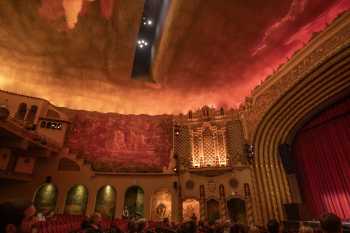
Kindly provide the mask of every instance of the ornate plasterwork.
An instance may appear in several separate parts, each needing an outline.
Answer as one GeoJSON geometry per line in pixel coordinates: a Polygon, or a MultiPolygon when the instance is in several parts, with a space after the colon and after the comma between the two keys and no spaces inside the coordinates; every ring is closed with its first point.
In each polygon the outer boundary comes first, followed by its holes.
{"type": "Polygon", "coordinates": [[[350,26],[343,23],[341,19],[348,18],[350,13],[346,13],[341,16],[323,33],[312,39],[308,45],[302,50],[297,52],[294,57],[277,72],[269,77],[259,86],[252,92],[252,96],[247,98],[244,104],[239,107],[240,115],[244,122],[245,122],[246,136],[249,140],[252,140],[253,135],[259,123],[262,119],[264,115],[278,100],[281,96],[287,92],[304,77],[308,75],[326,60],[330,58],[340,50],[348,46],[350,42],[350,26]],[[326,34],[328,36],[321,36],[326,34]]]}
{"type": "Polygon", "coordinates": [[[227,169],[237,165],[238,166],[245,164],[243,147],[245,142],[244,139],[242,125],[239,119],[238,111],[234,110],[218,109],[210,108],[206,106],[194,112],[190,111],[187,115],[181,115],[175,118],[175,122],[174,151],[184,169],[189,169],[193,172],[199,172],[197,168],[214,169],[220,168],[220,172],[227,172],[227,169]]]}
{"type": "Polygon", "coordinates": [[[229,158],[226,149],[226,128],[213,125],[207,122],[206,122],[201,126],[191,130],[192,159],[191,157],[192,162],[191,166],[196,168],[209,167],[226,167],[229,163],[229,158]]]}

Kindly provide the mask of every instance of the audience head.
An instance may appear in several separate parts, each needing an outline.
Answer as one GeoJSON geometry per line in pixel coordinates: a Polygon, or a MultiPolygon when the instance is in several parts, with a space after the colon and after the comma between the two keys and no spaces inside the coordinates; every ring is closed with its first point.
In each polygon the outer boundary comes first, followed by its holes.
{"type": "Polygon", "coordinates": [[[230,233],[245,233],[246,231],[246,230],[243,225],[239,224],[235,223],[237,224],[233,224],[230,229],[230,233]]]}
{"type": "Polygon", "coordinates": [[[7,224],[6,227],[5,232],[8,233],[16,233],[17,231],[16,226],[13,224],[7,224]]]}
{"type": "Polygon", "coordinates": [[[312,227],[303,225],[301,227],[300,225],[299,232],[300,233],[313,233],[314,232],[312,227]]]}
{"type": "Polygon", "coordinates": [[[268,233],[279,233],[280,231],[280,226],[279,222],[275,219],[273,219],[269,221],[267,225],[267,227],[268,233]]]}
{"type": "Polygon", "coordinates": [[[248,233],[260,233],[260,230],[257,226],[253,225],[251,226],[249,226],[248,231],[248,233]]]}
{"type": "Polygon", "coordinates": [[[100,213],[96,212],[91,216],[91,222],[94,224],[98,224],[102,221],[102,217],[100,213]]]}
{"type": "Polygon", "coordinates": [[[332,213],[328,213],[323,215],[320,221],[321,228],[324,233],[341,233],[342,231],[342,226],[341,219],[336,215],[332,213]]]}

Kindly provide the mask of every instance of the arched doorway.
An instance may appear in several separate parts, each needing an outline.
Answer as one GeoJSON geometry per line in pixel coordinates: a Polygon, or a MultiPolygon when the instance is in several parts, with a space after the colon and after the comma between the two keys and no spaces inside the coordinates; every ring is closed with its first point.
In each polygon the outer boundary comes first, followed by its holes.
{"type": "Polygon", "coordinates": [[[237,223],[246,224],[246,212],[245,201],[239,198],[232,198],[227,201],[227,207],[230,220],[237,223]]]}
{"type": "Polygon", "coordinates": [[[54,184],[50,183],[43,183],[37,190],[34,197],[34,204],[37,211],[46,214],[50,212],[55,210],[58,195],[58,191],[56,186],[54,184]]]}
{"type": "Polygon", "coordinates": [[[144,192],[142,188],[138,186],[132,186],[127,189],[127,190],[125,194],[124,205],[124,209],[127,210],[128,216],[129,217],[134,217],[138,218],[140,217],[144,217],[144,192]]]}
{"type": "Polygon", "coordinates": [[[184,222],[191,220],[192,216],[195,215],[198,221],[200,218],[200,204],[198,200],[191,198],[187,198],[189,199],[184,200],[182,204],[183,210],[183,218],[184,222]]]}
{"type": "Polygon", "coordinates": [[[219,219],[220,219],[220,211],[219,202],[217,200],[213,199],[209,199],[207,202],[207,215],[209,223],[212,223],[219,219]]]}
{"type": "Polygon", "coordinates": [[[100,213],[104,216],[109,218],[114,217],[114,214],[116,206],[116,191],[114,187],[110,185],[106,185],[102,187],[98,190],[98,191],[96,199],[95,211],[100,213]]]}
{"type": "Polygon", "coordinates": [[[167,190],[161,190],[156,192],[152,195],[151,208],[151,219],[155,221],[159,221],[165,218],[171,219],[172,209],[172,198],[171,193],[167,190]]]}
{"type": "Polygon", "coordinates": [[[87,188],[83,185],[76,185],[72,187],[71,187],[67,194],[65,205],[64,213],[75,215],[81,215],[85,213],[87,205],[88,197],[88,192],[87,188]]]}

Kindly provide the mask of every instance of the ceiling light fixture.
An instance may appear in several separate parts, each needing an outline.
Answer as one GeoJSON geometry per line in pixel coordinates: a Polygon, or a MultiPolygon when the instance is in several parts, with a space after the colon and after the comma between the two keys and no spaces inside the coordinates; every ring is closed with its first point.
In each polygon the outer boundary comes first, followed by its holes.
{"type": "Polygon", "coordinates": [[[139,39],[137,42],[138,47],[141,48],[147,47],[149,44],[146,40],[142,39],[139,39]]]}

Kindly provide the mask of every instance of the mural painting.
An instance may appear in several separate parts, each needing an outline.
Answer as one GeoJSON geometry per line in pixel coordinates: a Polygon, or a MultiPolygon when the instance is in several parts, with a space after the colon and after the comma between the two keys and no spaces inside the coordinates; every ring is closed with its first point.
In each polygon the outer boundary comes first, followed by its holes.
{"type": "Polygon", "coordinates": [[[151,219],[155,221],[160,221],[166,218],[171,219],[172,209],[172,199],[171,194],[169,191],[163,190],[164,191],[159,191],[153,194],[152,198],[151,207],[151,219]]]}
{"type": "Polygon", "coordinates": [[[191,220],[194,215],[198,220],[200,217],[200,204],[198,200],[194,199],[185,199],[187,200],[183,201],[183,219],[185,222],[191,220]]]}
{"type": "Polygon", "coordinates": [[[38,189],[35,194],[34,200],[34,204],[38,212],[40,212],[46,214],[50,212],[55,210],[58,195],[58,191],[55,185],[51,183],[46,183],[41,185],[38,189]]]}
{"type": "Polygon", "coordinates": [[[110,218],[114,217],[115,210],[116,206],[116,192],[114,188],[110,185],[105,185],[99,189],[96,200],[95,211],[100,213],[103,215],[102,216],[110,218]]]}
{"type": "Polygon", "coordinates": [[[82,215],[85,213],[87,205],[88,197],[88,192],[87,188],[83,185],[75,185],[68,191],[66,199],[64,213],[75,215],[82,215]]]}
{"type": "Polygon", "coordinates": [[[124,205],[124,209],[125,215],[130,218],[140,218],[144,217],[144,192],[142,188],[138,186],[133,186],[128,188],[125,194],[124,205]]]}

